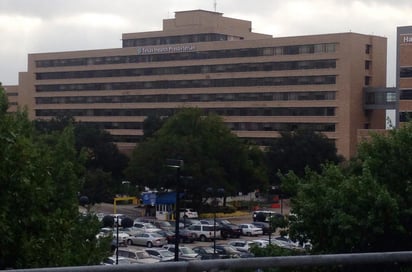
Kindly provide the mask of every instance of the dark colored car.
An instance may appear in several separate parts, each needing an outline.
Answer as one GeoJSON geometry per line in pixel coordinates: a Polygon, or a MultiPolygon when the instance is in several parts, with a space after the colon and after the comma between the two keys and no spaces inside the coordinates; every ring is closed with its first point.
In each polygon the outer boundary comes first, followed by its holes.
{"type": "Polygon", "coordinates": [[[216,221],[221,232],[222,239],[223,237],[224,239],[231,238],[238,238],[241,236],[242,232],[241,228],[237,225],[232,223],[229,221],[225,219],[216,219],[216,221]]]}
{"type": "MultiPolygon", "coordinates": [[[[180,238],[179,243],[193,243],[195,239],[190,233],[183,229],[182,229],[180,230],[179,231],[179,236],[180,238]]],[[[171,231],[163,231],[165,230],[157,232],[166,238],[169,244],[171,244],[175,243],[175,236],[176,238],[175,232],[171,231]]]]}
{"type": "Polygon", "coordinates": [[[254,254],[246,252],[241,252],[233,247],[234,246],[226,245],[216,245],[216,251],[220,254],[224,254],[229,256],[229,258],[245,258],[254,257],[254,254]]]}
{"type": "Polygon", "coordinates": [[[265,235],[271,233],[272,231],[270,227],[270,224],[265,222],[256,222],[258,221],[250,223],[257,227],[261,228],[263,231],[263,235],[265,235]]]}
{"type": "Polygon", "coordinates": [[[193,250],[194,251],[200,255],[202,260],[209,259],[225,259],[230,258],[230,256],[226,254],[221,254],[217,250],[215,254],[214,251],[213,247],[207,246],[197,246],[199,247],[194,247],[193,250]]]}

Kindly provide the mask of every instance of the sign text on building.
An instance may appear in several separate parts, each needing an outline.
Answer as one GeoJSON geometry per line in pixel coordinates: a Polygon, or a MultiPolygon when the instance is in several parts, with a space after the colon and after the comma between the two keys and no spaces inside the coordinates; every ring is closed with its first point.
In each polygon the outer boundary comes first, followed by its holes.
{"type": "Polygon", "coordinates": [[[401,35],[401,43],[412,44],[412,34],[408,34],[406,35],[401,35]]]}
{"type": "Polygon", "coordinates": [[[144,47],[138,47],[137,50],[137,54],[141,55],[152,54],[172,53],[178,53],[195,51],[196,47],[193,45],[184,45],[180,46],[175,46],[155,47],[148,47],[150,48],[144,47]]]}

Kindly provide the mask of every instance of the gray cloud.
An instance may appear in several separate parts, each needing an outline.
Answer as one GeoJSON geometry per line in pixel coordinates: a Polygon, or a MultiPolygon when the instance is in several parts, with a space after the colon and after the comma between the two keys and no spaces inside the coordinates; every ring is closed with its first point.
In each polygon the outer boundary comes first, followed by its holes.
{"type": "MultiPolygon", "coordinates": [[[[0,45],[0,81],[6,84],[16,84],[19,71],[26,70],[28,53],[121,47],[121,33],[161,30],[163,19],[173,18],[175,11],[198,9],[214,10],[214,0],[157,0],[147,1],[125,0],[120,1],[106,0],[16,0],[0,0],[0,31],[2,38],[0,45]]],[[[286,1],[274,0],[249,1],[245,0],[216,0],[218,12],[223,12],[224,16],[252,21],[253,31],[272,35],[276,37],[343,32],[351,31],[388,37],[388,66],[394,66],[396,26],[412,25],[412,6],[409,0],[388,1],[384,0],[351,0],[347,1],[335,0],[290,0],[286,1]]]]}

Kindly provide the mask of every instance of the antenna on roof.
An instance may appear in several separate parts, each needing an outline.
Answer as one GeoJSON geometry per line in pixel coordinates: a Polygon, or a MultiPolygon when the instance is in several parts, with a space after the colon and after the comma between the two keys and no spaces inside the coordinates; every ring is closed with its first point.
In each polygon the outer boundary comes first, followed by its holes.
{"type": "Polygon", "coordinates": [[[217,9],[217,2],[218,1],[214,0],[214,9],[215,13],[217,9]]]}

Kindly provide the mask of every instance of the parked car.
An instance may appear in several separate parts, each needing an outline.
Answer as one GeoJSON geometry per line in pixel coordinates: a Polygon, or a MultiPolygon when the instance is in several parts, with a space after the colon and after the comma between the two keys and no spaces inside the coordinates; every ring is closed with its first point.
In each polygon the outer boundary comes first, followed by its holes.
{"type": "Polygon", "coordinates": [[[254,256],[252,253],[242,252],[238,250],[232,246],[225,244],[218,244],[220,245],[216,245],[216,251],[220,254],[224,254],[228,256],[230,257],[228,258],[243,258],[252,257],[254,256]]]}
{"type": "Polygon", "coordinates": [[[239,238],[242,233],[242,229],[237,225],[232,223],[228,220],[224,219],[216,219],[216,221],[219,225],[219,227],[221,232],[222,238],[226,239],[227,238],[239,238]]]}
{"type": "Polygon", "coordinates": [[[192,225],[186,228],[187,231],[194,237],[199,240],[204,242],[204,241],[216,239],[220,239],[221,237],[221,232],[216,227],[212,225],[196,224],[197,225],[192,225]]]}
{"type": "Polygon", "coordinates": [[[138,233],[142,233],[143,231],[142,229],[138,228],[131,226],[133,227],[123,228],[122,227],[121,231],[130,235],[134,235],[138,233]]]}
{"type": "Polygon", "coordinates": [[[181,208],[180,211],[180,218],[198,218],[198,215],[197,211],[196,211],[191,208],[181,208]]]}
{"type": "Polygon", "coordinates": [[[300,246],[298,242],[296,242],[292,241],[289,237],[285,236],[277,236],[272,239],[275,244],[281,247],[289,249],[302,251],[304,248],[300,246]]]}
{"type": "Polygon", "coordinates": [[[256,236],[261,235],[263,234],[263,230],[260,228],[256,227],[252,224],[241,224],[238,226],[242,229],[242,233],[243,235],[252,236],[256,236]]]}
{"type": "Polygon", "coordinates": [[[180,224],[183,224],[184,227],[187,227],[191,225],[201,224],[201,221],[199,219],[191,218],[182,218],[184,219],[180,219],[180,224]]]}
{"type": "Polygon", "coordinates": [[[139,229],[143,232],[157,232],[161,230],[162,229],[157,228],[157,227],[150,223],[140,222],[135,221],[133,225],[134,228],[139,229]]]}
{"type": "Polygon", "coordinates": [[[231,240],[233,241],[229,241],[228,244],[229,245],[233,246],[233,247],[242,252],[250,252],[250,249],[254,246],[258,246],[254,241],[242,240],[231,240]]]}
{"type": "Polygon", "coordinates": [[[273,232],[271,228],[270,229],[270,224],[266,222],[260,222],[256,221],[251,223],[252,224],[257,227],[262,229],[263,233],[263,235],[265,235],[273,232]]]}
{"type": "Polygon", "coordinates": [[[194,251],[200,255],[202,260],[209,259],[223,259],[230,258],[230,256],[228,255],[219,253],[218,251],[214,252],[214,248],[209,246],[196,246],[198,247],[194,247],[193,250],[194,251]]]}
{"type": "Polygon", "coordinates": [[[279,213],[273,211],[261,210],[256,210],[258,211],[254,211],[253,214],[252,218],[254,222],[269,222],[270,218],[275,217],[283,217],[283,215],[279,213]]]}
{"type": "Polygon", "coordinates": [[[174,254],[166,249],[156,249],[150,248],[152,249],[145,249],[146,252],[152,257],[157,259],[161,262],[165,262],[174,261],[174,254]]]}
{"type": "Polygon", "coordinates": [[[147,252],[143,250],[125,249],[117,249],[114,255],[115,257],[118,253],[118,256],[126,258],[134,262],[141,264],[147,264],[158,263],[159,261],[160,260],[150,257],[150,256],[147,252]]]}
{"type": "Polygon", "coordinates": [[[168,221],[161,220],[157,220],[157,221],[152,222],[153,225],[160,229],[170,231],[174,231],[175,229],[175,227],[168,221]]]}
{"type": "Polygon", "coordinates": [[[112,256],[105,259],[102,264],[105,265],[116,265],[116,260],[117,258],[117,263],[118,265],[131,264],[136,264],[137,262],[135,260],[119,256],[120,257],[112,256]]]}
{"type": "Polygon", "coordinates": [[[150,247],[156,246],[160,247],[166,244],[167,244],[167,242],[166,238],[157,233],[138,233],[138,234],[131,236],[127,239],[127,244],[132,245],[138,245],[150,247]]]}
{"type": "MultiPolygon", "coordinates": [[[[184,229],[180,230],[179,231],[179,236],[180,238],[179,243],[192,243],[196,240],[195,239],[191,234],[191,233],[184,229]]],[[[167,231],[161,230],[163,231],[156,232],[158,233],[166,238],[167,242],[170,243],[174,243],[175,241],[175,236],[176,238],[175,232],[171,231],[167,231]]]]}
{"type": "MultiPolygon", "coordinates": [[[[186,261],[196,260],[200,260],[201,258],[201,257],[198,253],[194,252],[191,248],[183,246],[179,246],[179,260],[186,261]]],[[[173,245],[166,245],[162,247],[168,250],[174,254],[175,252],[175,246],[173,245]]]]}

